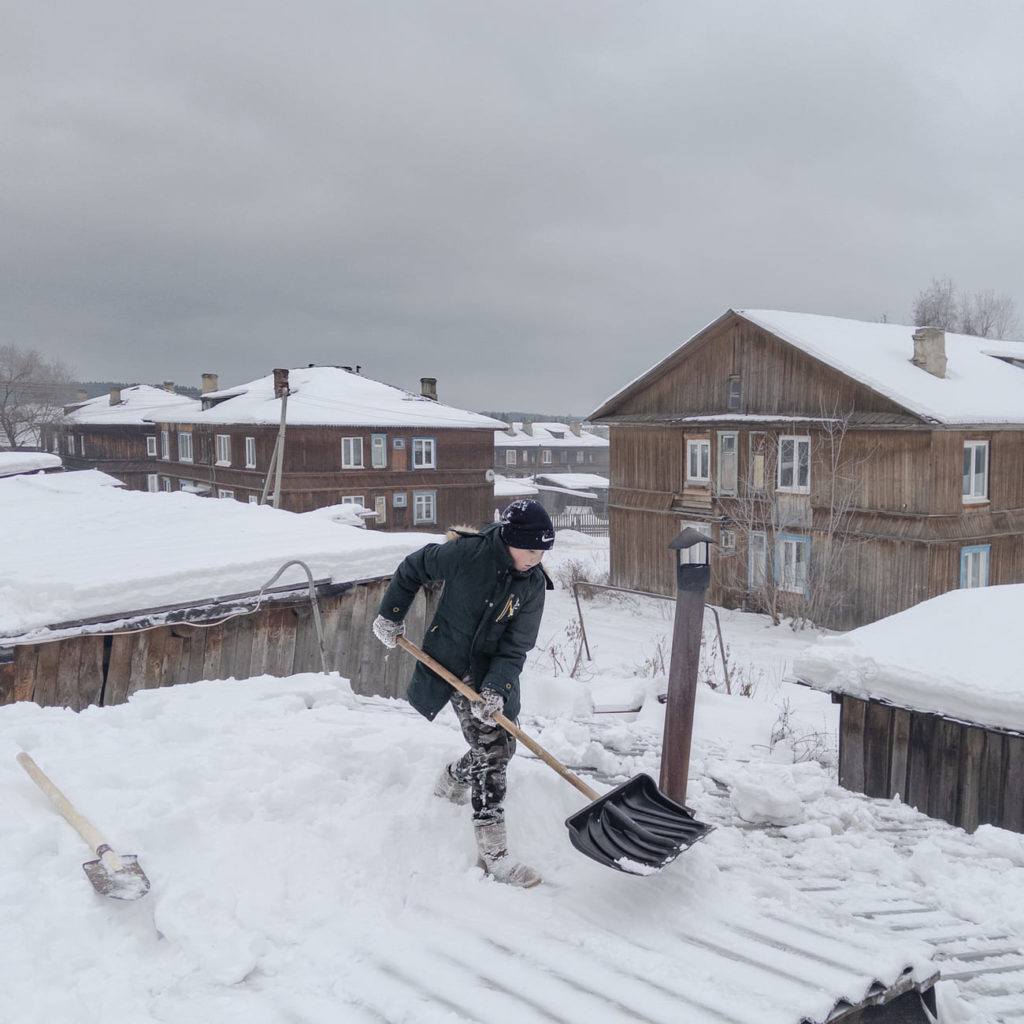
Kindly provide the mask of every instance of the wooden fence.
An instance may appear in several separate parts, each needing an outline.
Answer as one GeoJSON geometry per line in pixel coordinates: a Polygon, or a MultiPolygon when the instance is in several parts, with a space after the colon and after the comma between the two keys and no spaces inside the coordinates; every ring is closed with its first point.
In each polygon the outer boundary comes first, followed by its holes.
{"type": "Polygon", "coordinates": [[[833,695],[841,703],[839,781],[846,788],[877,797],[892,798],[898,794],[904,803],[970,831],[985,823],[1024,833],[1024,734],[986,728],[937,715],[903,709],[874,700],[865,701],[845,695],[833,695]]]}
{"type": "MultiPolygon", "coordinates": [[[[83,709],[91,705],[104,706],[122,703],[139,690],[209,679],[237,678],[322,671],[320,641],[308,592],[262,604],[256,611],[225,618],[223,609],[179,609],[175,614],[188,620],[140,625],[105,634],[84,632],[47,642],[18,644],[6,649],[8,659],[0,665],[0,705],[28,699],[41,705],[83,709]]],[[[372,634],[371,625],[389,577],[319,588],[317,597],[322,626],[327,669],[348,678],[355,693],[402,698],[414,663],[403,651],[387,651],[372,634]]],[[[436,593],[420,592],[406,619],[411,636],[421,636],[426,619],[436,604],[436,593]]]]}
{"type": "Polygon", "coordinates": [[[592,514],[575,514],[562,513],[551,516],[554,529],[570,529],[587,535],[609,537],[609,523],[607,519],[602,519],[592,514]]]}

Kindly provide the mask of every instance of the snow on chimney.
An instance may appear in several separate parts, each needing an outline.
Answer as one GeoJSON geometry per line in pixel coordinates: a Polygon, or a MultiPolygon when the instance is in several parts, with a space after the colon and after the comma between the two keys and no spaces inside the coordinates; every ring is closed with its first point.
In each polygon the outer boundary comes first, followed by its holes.
{"type": "Polygon", "coordinates": [[[573,435],[580,437],[581,435],[581,425],[579,421],[572,420],[574,421],[570,421],[569,428],[573,435]]]}
{"type": "Polygon", "coordinates": [[[218,375],[214,373],[202,373],[201,395],[205,395],[218,390],[218,375]]]}
{"type": "Polygon", "coordinates": [[[121,389],[118,387],[111,387],[110,389],[109,404],[112,406],[120,404],[122,400],[121,395],[121,389]]]}
{"type": "Polygon", "coordinates": [[[423,397],[437,401],[437,378],[425,377],[421,379],[421,393],[423,397]]]}
{"type": "Polygon", "coordinates": [[[939,378],[945,378],[946,374],[947,360],[945,348],[945,333],[940,329],[929,327],[920,327],[913,334],[914,347],[913,364],[939,378]]]}
{"type": "Polygon", "coordinates": [[[274,380],[274,394],[275,398],[282,398],[286,393],[290,393],[289,384],[289,370],[285,369],[275,368],[273,372],[274,380]]]}

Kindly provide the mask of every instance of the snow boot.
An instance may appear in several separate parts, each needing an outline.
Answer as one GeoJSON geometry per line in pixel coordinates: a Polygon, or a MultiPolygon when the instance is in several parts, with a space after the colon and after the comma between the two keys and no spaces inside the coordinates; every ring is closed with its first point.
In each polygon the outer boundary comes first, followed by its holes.
{"type": "Polygon", "coordinates": [[[435,782],[434,795],[446,799],[455,804],[463,805],[469,802],[470,796],[470,787],[468,783],[460,783],[452,776],[451,769],[452,765],[448,764],[443,767],[435,782]]]}
{"type": "Polygon", "coordinates": [[[542,879],[538,872],[526,865],[515,860],[509,855],[507,847],[506,830],[504,821],[483,825],[477,825],[474,830],[479,854],[477,865],[489,876],[502,883],[526,888],[533,887],[541,883],[542,879]]]}

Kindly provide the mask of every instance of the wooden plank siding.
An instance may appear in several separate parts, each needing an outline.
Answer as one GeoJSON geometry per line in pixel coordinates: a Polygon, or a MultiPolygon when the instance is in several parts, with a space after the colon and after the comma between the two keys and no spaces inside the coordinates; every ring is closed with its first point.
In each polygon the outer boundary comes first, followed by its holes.
{"type": "Polygon", "coordinates": [[[986,823],[1024,833],[1024,736],[952,720],[939,715],[899,708],[876,700],[862,700],[845,694],[834,697],[841,704],[840,721],[839,783],[844,787],[874,797],[899,798],[924,813],[971,831],[986,823]]]}
{"type": "MultiPolygon", "coordinates": [[[[13,660],[0,665],[0,705],[30,700],[43,706],[66,707],[78,711],[90,706],[109,706],[125,702],[134,692],[208,679],[245,678],[266,675],[282,677],[297,673],[321,671],[320,643],[308,597],[264,603],[255,613],[237,616],[206,627],[196,622],[168,624],[108,635],[82,634],[49,642],[14,645],[13,660]]],[[[341,592],[318,597],[328,669],[349,679],[355,693],[402,698],[414,662],[401,651],[388,652],[372,634],[371,625],[388,578],[356,583],[341,592]]],[[[439,590],[420,592],[406,619],[410,637],[420,638],[436,606],[439,590]]]]}
{"type": "MultiPolygon", "coordinates": [[[[716,542],[727,529],[736,543],[713,549],[709,603],[762,611],[763,601],[750,589],[747,532],[758,528],[750,510],[755,499],[765,499],[775,512],[765,527],[770,559],[779,533],[810,538],[811,572],[827,541],[836,475],[849,482],[842,502],[845,551],[831,577],[829,600],[817,602],[816,624],[842,631],[871,622],[960,586],[962,548],[988,545],[989,585],[1024,582],[1024,431],[1017,426],[961,429],[929,423],[735,314],[726,316],[597,412],[595,419],[610,430],[610,581],[612,585],[674,593],[673,557],[666,544],[688,521],[706,524],[716,542]],[[763,490],[752,490],[752,435],[767,436],[769,452],[780,435],[808,436],[812,445],[809,494],[777,493],[769,453],[763,490]],[[989,442],[989,499],[965,504],[961,493],[964,443],[975,439],[989,442]],[[737,495],[719,492],[719,438],[723,432],[737,435],[737,495]],[[709,439],[712,477],[706,486],[685,480],[687,440],[709,439]],[[843,421],[840,474],[834,473],[828,417],[843,421]],[[740,408],[727,409],[729,377],[741,380],[740,408]]],[[[781,612],[800,616],[806,603],[800,594],[781,594],[781,612]]]]}

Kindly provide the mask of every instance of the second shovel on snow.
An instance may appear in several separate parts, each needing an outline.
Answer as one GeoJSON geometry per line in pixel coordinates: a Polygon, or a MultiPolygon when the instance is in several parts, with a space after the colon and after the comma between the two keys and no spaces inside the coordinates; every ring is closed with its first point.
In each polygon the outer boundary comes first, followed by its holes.
{"type": "MultiPolygon", "coordinates": [[[[597,862],[627,873],[644,875],[656,872],[673,860],[685,849],[706,835],[713,827],[695,819],[690,810],[663,795],[648,775],[640,774],[601,796],[500,712],[494,712],[494,720],[593,802],[565,820],[572,846],[597,862]]],[[[399,635],[396,643],[470,700],[480,701],[479,695],[455,675],[404,637],[399,635]]]]}

